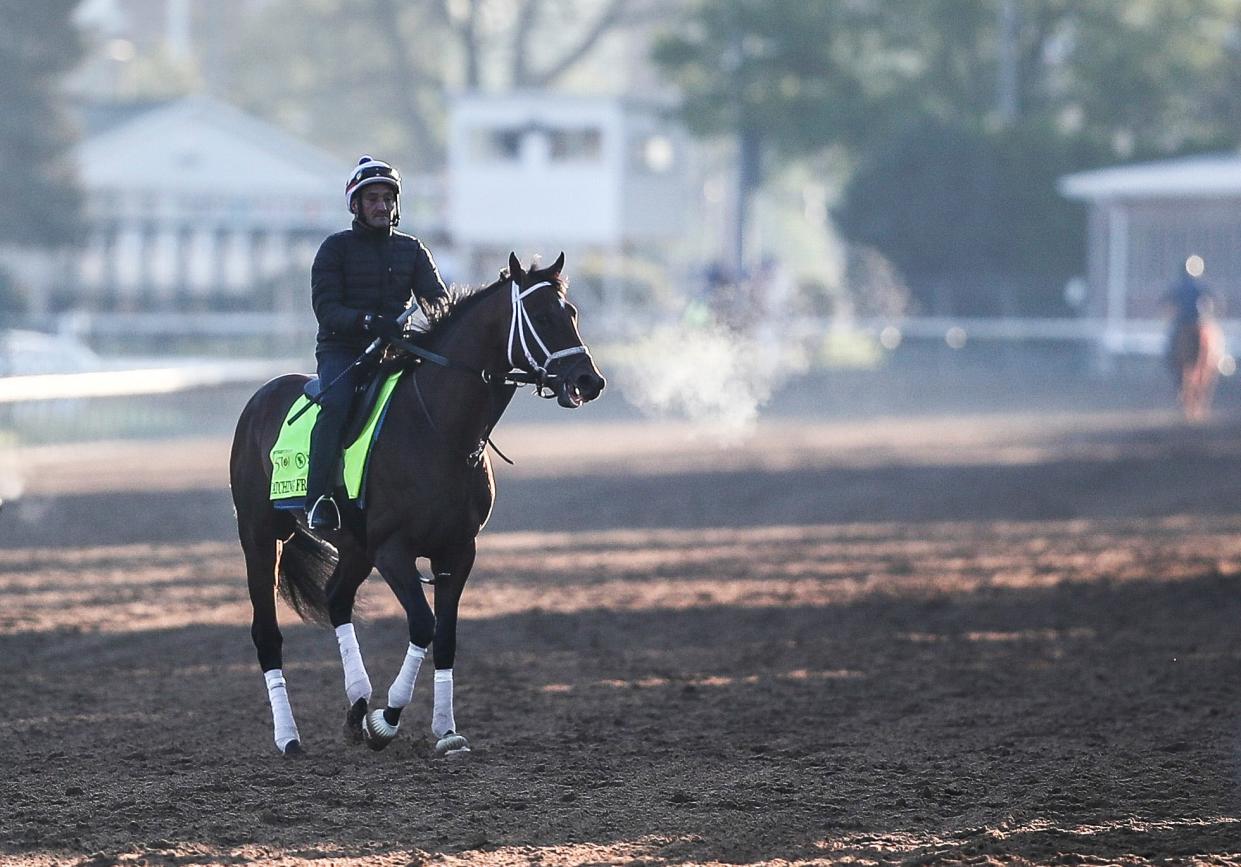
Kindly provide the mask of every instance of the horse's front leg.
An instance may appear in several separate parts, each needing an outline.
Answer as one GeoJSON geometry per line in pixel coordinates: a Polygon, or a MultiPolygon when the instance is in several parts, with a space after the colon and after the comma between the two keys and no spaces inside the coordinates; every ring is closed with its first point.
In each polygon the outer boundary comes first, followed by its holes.
{"type": "Polygon", "coordinates": [[[469,751],[467,739],[458,732],[455,718],[453,668],[455,661],[457,617],[461,595],[475,560],[476,544],[472,538],[468,543],[442,557],[432,559],[432,567],[437,577],[435,588],[435,629],[433,643],[435,674],[432,732],[437,739],[436,750],[440,755],[455,755],[469,751]]]}
{"type": "Polygon", "coordinates": [[[366,741],[372,749],[381,750],[391,742],[398,733],[401,713],[411,702],[418,674],[434,634],[435,617],[427,601],[415,565],[416,557],[401,540],[394,539],[379,546],[376,557],[376,564],[385,580],[393,590],[406,613],[408,628],[409,642],[402,665],[388,692],[387,706],[383,710],[376,709],[367,714],[364,721],[366,741]]]}
{"type": "Polygon", "coordinates": [[[277,561],[276,532],[269,516],[255,517],[245,511],[239,511],[239,533],[246,563],[248,587],[253,610],[251,633],[267,688],[272,715],[274,740],[278,751],[287,756],[303,756],[300,737],[294,717],[283,672],[282,635],[279,628],[276,604],[276,565],[277,561]]]}
{"type": "Polygon", "coordinates": [[[353,609],[359,587],[371,571],[372,565],[361,550],[352,545],[341,545],[339,563],[325,588],[329,618],[335,632],[341,657],[348,708],[344,725],[344,736],[347,741],[359,743],[363,740],[363,723],[372,693],[372,687],[363,659],[352,620],[353,609]]]}

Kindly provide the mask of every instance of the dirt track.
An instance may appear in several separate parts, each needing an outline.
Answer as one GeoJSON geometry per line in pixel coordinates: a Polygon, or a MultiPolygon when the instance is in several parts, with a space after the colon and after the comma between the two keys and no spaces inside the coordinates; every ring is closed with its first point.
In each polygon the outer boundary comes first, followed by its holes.
{"type": "MultiPolygon", "coordinates": [[[[500,441],[521,465],[500,470],[500,503],[465,598],[457,669],[458,721],[476,749],[465,762],[432,759],[425,672],[400,740],[380,755],[341,742],[344,693],[332,634],[285,620],[287,677],[310,759],[287,762],[273,750],[266,698],[248,634],[249,612],[224,477],[222,439],[26,453],[27,496],[0,515],[0,768],[0,862],[18,864],[416,864],[968,861],[1241,863],[1241,593],[1241,435],[1236,417],[1188,429],[1166,413],[1114,413],[857,422],[776,422],[725,452],[701,448],[674,429],[617,422],[512,427],[500,441]],[[166,471],[174,453],[189,463],[173,480],[166,471]]],[[[404,648],[403,622],[381,582],[364,587],[360,637],[377,691],[386,690],[404,648]]]]}

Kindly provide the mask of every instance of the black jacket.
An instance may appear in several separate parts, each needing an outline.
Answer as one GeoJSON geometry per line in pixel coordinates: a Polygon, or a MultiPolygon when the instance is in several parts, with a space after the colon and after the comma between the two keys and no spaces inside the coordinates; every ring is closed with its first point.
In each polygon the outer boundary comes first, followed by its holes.
{"type": "Polygon", "coordinates": [[[311,274],[313,308],[319,324],[318,345],[362,350],[373,338],[362,328],[362,318],[368,313],[392,318],[400,315],[414,298],[435,302],[447,293],[429,252],[417,238],[396,231],[372,229],[355,220],[351,228],[325,238],[315,258],[311,274]]]}

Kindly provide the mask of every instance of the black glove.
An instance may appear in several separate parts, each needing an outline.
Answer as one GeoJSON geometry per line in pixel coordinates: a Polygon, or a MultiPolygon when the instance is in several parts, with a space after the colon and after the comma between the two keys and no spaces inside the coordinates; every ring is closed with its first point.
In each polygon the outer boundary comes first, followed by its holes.
{"type": "Polygon", "coordinates": [[[403,333],[403,326],[395,320],[376,314],[367,314],[362,317],[363,331],[385,340],[390,340],[401,337],[403,333]]]}

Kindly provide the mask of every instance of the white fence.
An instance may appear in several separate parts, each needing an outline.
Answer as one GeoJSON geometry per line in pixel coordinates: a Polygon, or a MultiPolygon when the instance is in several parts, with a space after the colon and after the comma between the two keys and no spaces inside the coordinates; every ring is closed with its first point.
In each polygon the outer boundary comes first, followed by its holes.
{"type": "MultiPolygon", "coordinates": [[[[1040,341],[1094,343],[1103,355],[1159,355],[1165,349],[1169,324],[1162,320],[1130,320],[1118,325],[1103,318],[1015,318],[911,317],[902,319],[863,319],[843,326],[874,335],[888,348],[906,338],[942,340],[951,346],[960,347],[971,341],[1021,342],[1040,341]]],[[[841,327],[841,323],[826,318],[791,322],[791,336],[799,338],[841,327]]],[[[1241,339],[1241,319],[1220,322],[1228,346],[1236,346],[1241,339]]]]}
{"type": "MultiPolygon", "coordinates": [[[[811,335],[837,329],[866,331],[877,335],[890,328],[906,338],[941,339],[964,332],[967,339],[1023,341],[1036,340],[1080,341],[1097,343],[1105,351],[1117,354],[1149,354],[1161,352],[1168,324],[1161,320],[1130,320],[1120,323],[1100,318],[1012,318],[912,317],[897,319],[862,319],[854,321],[813,318],[789,319],[772,323],[796,335],[811,335]]],[[[145,313],[69,314],[57,322],[58,332],[86,342],[123,338],[167,339],[273,337],[308,341],[312,347],[316,324],[308,310],[302,315],[282,313],[145,313]]],[[[626,311],[607,324],[624,332],[612,336],[624,338],[649,330],[653,314],[642,311],[626,311]]],[[[1226,320],[1221,323],[1229,342],[1241,338],[1241,320],[1226,320]]]]}
{"type": "Polygon", "coordinates": [[[288,362],[258,361],[202,361],[173,367],[140,367],[133,369],[0,377],[0,404],[9,404],[76,399],[170,394],[195,389],[212,388],[235,384],[260,383],[280,374],[297,368],[288,362]]]}
{"type": "MultiPolygon", "coordinates": [[[[285,372],[312,370],[313,333],[293,343],[304,348],[299,358],[263,359],[208,358],[178,359],[167,357],[106,361],[88,358],[78,369],[30,364],[32,342],[21,343],[22,364],[0,364],[0,368],[19,375],[0,375],[0,443],[131,437],[151,433],[220,432],[231,425],[248,395],[264,381],[285,372]]],[[[1052,345],[1075,343],[1084,348],[1097,347],[1100,371],[1109,370],[1108,360],[1124,354],[1155,356],[1163,351],[1167,324],[1158,320],[1130,322],[1118,330],[1102,319],[986,319],[946,318],[871,319],[852,322],[822,319],[800,319],[769,323],[778,339],[811,345],[835,332],[873,341],[899,355],[902,343],[939,344],[956,350],[986,345],[1052,345]]],[[[278,315],[226,314],[178,315],[112,314],[67,322],[65,337],[40,335],[49,359],[63,361],[76,333],[87,337],[141,335],[173,344],[186,335],[211,337],[264,336],[290,328],[290,318],[278,315]]],[[[619,348],[654,325],[648,318],[636,315],[623,319],[624,333],[588,335],[597,343],[619,348]]],[[[1230,346],[1241,345],[1241,319],[1222,322],[1230,346]]]]}

